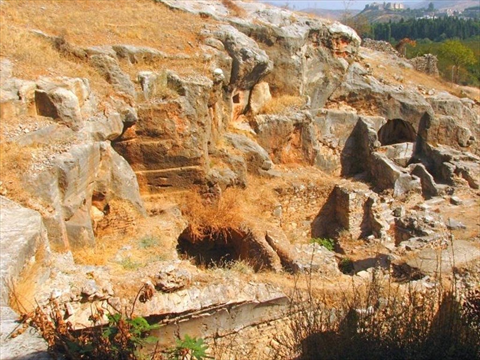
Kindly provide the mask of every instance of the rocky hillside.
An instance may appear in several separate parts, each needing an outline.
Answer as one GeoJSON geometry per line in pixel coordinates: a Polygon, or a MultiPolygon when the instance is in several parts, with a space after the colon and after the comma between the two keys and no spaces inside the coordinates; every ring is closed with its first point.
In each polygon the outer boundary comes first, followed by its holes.
{"type": "Polygon", "coordinates": [[[136,313],[165,325],[158,332],[166,346],[180,333],[232,344],[222,356],[240,359],[253,352],[263,360],[272,356],[271,340],[283,323],[290,295],[299,273],[310,273],[316,287],[335,292],[339,285],[365,281],[374,268],[403,270],[394,281],[405,282],[405,273],[416,273],[415,281],[426,290],[435,287],[436,255],[443,259],[446,273],[454,266],[470,275],[458,282],[471,287],[479,277],[480,97],[478,89],[454,87],[431,75],[430,57],[408,61],[380,42],[363,47],[357,34],[343,24],[250,1],[117,0],[113,1],[1,0],[0,43],[1,239],[2,314],[1,357],[8,359],[44,350],[46,345],[27,332],[13,339],[9,338],[16,312],[29,312],[33,306],[55,300],[72,326],[78,329],[88,326],[92,308],[118,309],[130,306],[139,289],[149,285],[153,293],[135,306],[136,313]],[[319,239],[326,239],[336,246],[332,252],[319,239]]]}

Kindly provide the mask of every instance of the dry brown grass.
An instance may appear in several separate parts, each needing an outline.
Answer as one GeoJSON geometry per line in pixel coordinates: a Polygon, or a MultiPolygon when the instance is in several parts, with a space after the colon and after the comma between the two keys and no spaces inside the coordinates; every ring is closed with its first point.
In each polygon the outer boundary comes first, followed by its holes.
{"type": "Polygon", "coordinates": [[[87,265],[104,265],[109,264],[123,270],[129,271],[146,266],[150,263],[161,260],[170,260],[173,254],[171,239],[165,235],[165,230],[158,225],[158,217],[141,218],[129,203],[118,200],[109,201],[111,211],[98,225],[95,247],[72,248],[72,253],[76,263],[87,265]]]}
{"type": "Polygon", "coordinates": [[[178,11],[171,10],[164,5],[150,0],[83,0],[73,1],[51,0],[16,0],[4,2],[0,8],[0,31],[1,35],[0,56],[8,58],[14,62],[14,76],[24,79],[35,79],[41,76],[57,76],[84,77],[90,79],[92,87],[103,95],[107,95],[112,92],[111,87],[99,74],[84,61],[63,56],[54,49],[48,41],[32,33],[31,30],[39,30],[49,35],[62,37],[70,44],[81,47],[122,44],[151,47],[170,55],[183,54],[189,56],[185,59],[160,59],[151,64],[138,64],[134,66],[122,62],[121,66],[134,79],[139,70],[172,69],[182,74],[205,71],[206,67],[197,54],[201,28],[207,23],[214,21],[210,19],[202,19],[198,16],[178,11]]]}
{"type": "Polygon", "coordinates": [[[191,14],[170,10],[165,5],[149,0],[77,0],[73,1],[51,0],[17,0],[6,2],[1,9],[2,22],[28,29],[39,29],[51,35],[64,36],[66,40],[79,46],[86,46],[120,44],[126,44],[142,46],[150,46],[171,54],[186,53],[194,53],[200,30],[207,20],[191,14]]]}
{"type": "Polygon", "coordinates": [[[227,229],[238,229],[242,224],[250,207],[245,201],[245,191],[235,188],[228,188],[219,197],[211,199],[206,199],[196,192],[192,192],[187,195],[184,201],[183,212],[188,220],[192,235],[199,238],[203,236],[205,232],[221,232],[227,229]]]}
{"type": "Polygon", "coordinates": [[[298,108],[304,105],[305,101],[302,97],[295,96],[289,95],[283,95],[283,96],[272,98],[268,103],[264,105],[260,112],[266,114],[285,114],[290,109],[294,108],[298,108]]]}
{"type": "Polygon", "coordinates": [[[35,80],[41,76],[46,76],[53,77],[58,76],[79,77],[88,78],[93,88],[101,95],[105,94],[111,90],[111,86],[92,68],[86,65],[86,63],[72,58],[66,58],[56,51],[48,41],[23,28],[12,26],[5,22],[0,21],[0,32],[1,36],[0,49],[0,57],[5,57],[13,61],[13,75],[19,78],[29,80],[35,80]]]}
{"type": "Polygon", "coordinates": [[[33,147],[22,147],[15,143],[7,142],[0,142],[0,179],[1,183],[0,188],[1,193],[6,196],[25,206],[30,207],[31,194],[27,191],[25,189],[23,182],[24,175],[29,169],[32,163],[32,155],[37,149],[33,147]]]}

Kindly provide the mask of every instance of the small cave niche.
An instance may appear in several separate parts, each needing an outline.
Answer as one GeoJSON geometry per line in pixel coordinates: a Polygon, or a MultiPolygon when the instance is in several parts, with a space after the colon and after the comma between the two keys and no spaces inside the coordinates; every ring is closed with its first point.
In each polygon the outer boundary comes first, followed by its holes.
{"type": "Polygon", "coordinates": [[[189,259],[197,266],[209,268],[214,267],[228,268],[238,261],[245,261],[257,271],[262,268],[262,262],[255,258],[250,256],[251,251],[248,239],[250,233],[232,228],[212,229],[206,228],[201,236],[195,236],[192,231],[191,227],[187,227],[178,238],[177,252],[181,257],[189,259]]]}
{"type": "Polygon", "coordinates": [[[411,124],[401,119],[388,120],[378,131],[378,138],[380,142],[383,146],[402,143],[415,142],[417,135],[415,130],[411,124]]]}
{"type": "Polygon", "coordinates": [[[236,104],[240,104],[240,94],[238,93],[236,94],[232,97],[232,100],[235,105],[236,104]]]}

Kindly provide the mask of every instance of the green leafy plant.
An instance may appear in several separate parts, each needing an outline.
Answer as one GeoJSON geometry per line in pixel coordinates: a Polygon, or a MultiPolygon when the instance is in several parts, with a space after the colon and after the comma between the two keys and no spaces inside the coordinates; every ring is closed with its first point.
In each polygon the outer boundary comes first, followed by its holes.
{"type": "Polygon", "coordinates": [[[206,353],[208,346],[205,344],[203,339],[201,338],[190,337],[189,335],[185,335],[183,339],[178,339],[175,348],[169,351],[169,360],[185,360],[190,359],[195,360],[212,359],[206,353]]]}
{"type": "Polygon", "coordinates": [[[334,239],[326,238],[313,238],[309,241],[312,243],[315,243],[320,245],[324,247],[328,250],[330,251],[334,251],[335,246],[335,242],[336,243],[334,239]]]}

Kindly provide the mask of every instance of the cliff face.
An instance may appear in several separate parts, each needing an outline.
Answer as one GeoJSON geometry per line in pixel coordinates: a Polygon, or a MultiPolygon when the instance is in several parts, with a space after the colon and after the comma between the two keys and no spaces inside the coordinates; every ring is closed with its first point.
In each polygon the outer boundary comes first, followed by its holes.
{"type": "MultiPolygon", "coordinates": [[[[329,276],[340,276],[333,254],[307,243],[311,237],[339,237],[343,230],[356,240],[367,238],[393,243],[393,249],[418,235],[410,226],[416,212],[391,216],[394,204],[410,203],[410,196],[426,199],[451,196],[455,190],[468,197],[479,188],[480,160],[478,142],[480,127],[478,95],[469,96],[413,69],[413,65],[394,54],[363,48],[356,33],[344,25],[253,2],[146,0],[122,3],[104,2],[97,8],[105,30],[87,21],[96,11],[86,3],[69,2],[72,17],[70,34],[53,33],[62,20],[57,2],[1,2],[2,30],[23,46],[2,48],[0,67],[2,138],[2,195],[33,210],[2,206],[2,247],[10,246],[3,229],[18,230],[11,218],[16,215],[36,224],[21,247],[46,247],[55,259],[59,252],[72,250],[77,262],[85,249],[104,249],[106,238],[157,230],[162,233],[167,261],[183,257],[240,260],[274,272],[314,270],[329,276]],[[201,208],[227,214],[220,223],[213,211],[199,236],[195,231],[194,201],[184,195],[202,193],[201,208]],[[33,50],[41,49],[52,64],[30,56],[33,50]],[[230,191],[244,190],[234,202],[224,205],[230,191]],[[237,210],[242,216],[241,224],[234,221],[237,210]],[[225,253],[211,254],[211,247],[225,253]],[[182,26],[172,32],[174,23],[182,26]],[[27,28],[29,21],[37,28],[27,28]]],[[[146,315],[186,312],[170,306],[164,311],[155,305],[178,301],[159,294],[155,303],[143,306],[146,315]]],[[[85,291],[66,290],[82,315],[85,291]]],[[[6,277],[17,277],[30,253],[16,259],[6,277]]],[[[114,297],[108,286],[88,295],[97,302],[114,297]]],[[[284,299],[275,292],[261,290],[261,300],[284,299]]],[[[117,264],[127,258],[120,245],[114,245],[117,264]]],[[[101,270],[102,277],[113,283],[115,270],[101,270]]],[[[190,308],[208,307],[208,299],[203,297],[190,308]]],[[[79,290],[90,280],[82,275],[77,280],[79,290]]],[[[151,276],[148,269],[126,281],[151,276]]],[[[58,286],[60,279],[50,279],[48,287],[58,286]]],[[[40,297],[48,299],[49,290],[42,289],[40,297]]],[[[432,241],[430,230],[425,232],[425,242],[432,241]]],[[[80,266],[68,261],[61,268],[80,266]]],[[[473,228],[471,238],[478,236],[478,228],[473,228]]],[[[441,229],[447,219],[437,219],[441,229]]],[[[464,206],[478,205],[467,201],[464,206]]]]}

